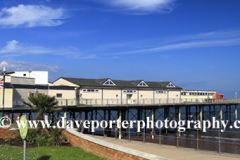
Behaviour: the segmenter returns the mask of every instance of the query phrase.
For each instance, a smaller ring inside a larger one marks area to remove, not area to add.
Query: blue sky
[[[8,71],[19,70],[49,70],[49,80],[52,81],[60,77],[103,78],[130,80],[142,79],[148,81],[172,81],[177,85],[185,89],[216,90],[220,93],[224,93],[229,98],[233,98],[236,90],[240,93],[240,66],[239,62],[240,58],[239,52],[240,48],[240,0],[234,0],[163,0],[77,0],[1,0],[0,5],[0,36],[0,67],[7,65]]]

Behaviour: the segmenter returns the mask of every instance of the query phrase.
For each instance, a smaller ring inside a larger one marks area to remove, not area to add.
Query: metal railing
[[[199,98],[193,99],[182,98],[184,99],[177,98],[171,99],[167,99],[161,98],[163,99],[78,99],[80,100],[72,99],[57,99],[58,103],[58,106],[68,106],[87,105],[95,105],[99,106],[104,105],[149,105],[156,105],[175,104],[217,104],[236,103],[240,103],[240,99],[203,99]],[[16,100],[13,100],[13,106],[23,106],[25,105],[21,102],[25,101],[27,102],[30,100],[26,99],[20,99]]]
[[[197,150],[207,150],[216,151],[219,153],[225,152],[226,153],[231,153],[240,154],[240,142],[239,131],[228,131],[222,132],[219,130],[209,130],[207,131],[212,133],[212,135],[207,137],[207,133],[204,133],[200,130],[196,129],[192,129],[187,132],[194,132],[188,136],[184,135],[186,133],[175,132],[175,134],[165,134],[167,135],[162,134],[162,130],[160,128],[157,134],[146,133],[146,129],[143,129],[141,133],[137,132],[130,131],[130,128],[123,130],[118,130],[116,127],[111,130],[112,129],[99,129],[102,130],[102,134],[99,134],[101,131],[96,134],[94,132],[90,133],[93,135],[97,135],[106,137],[110,137],[118,139],[124,139],[130,141],[142,141],[143,143],[147,142],[162,145],[162,144],[176,146],[177,148],[179,147],[190,148],[194,148]],[[231,137],[226,137],[226,135],[237,135],[235,137],[229,138]],[[80,132],[84,133],[83,129],[80,130]]]
[[[195,99],[184,99],[176,98],[174,99],[80,99],[79,104],[82,105],[154,105],[173,104],[200,104],[198,103],[207,104],[214,104],[233,103],[240,103],[240,99],[199,99],[201,98]]]

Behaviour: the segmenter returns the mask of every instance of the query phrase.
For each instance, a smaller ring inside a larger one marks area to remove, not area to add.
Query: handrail
[[[228,103],[227,104],[231,103],[236,104],[240,104],[240,99],[203,99],[199,98],[193,99],[181,98],[183,99],[177,98],[170,99],[172,98],[167,99],[161,98],[163,99],[84,99],[82,98],[78,100],[76,99],[57,99],[58,102],[58,106],[102,106],[121,105],[157,105],[186,104],[219,104],[219,105]],[[16,100],[13,100],[13,106],[23,106],[25,105],[21,102],[23,101],[27,101],[29,100],[20,99]]]

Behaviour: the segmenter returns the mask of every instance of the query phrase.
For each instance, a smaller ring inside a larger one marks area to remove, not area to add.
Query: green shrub
[[[52,129],[50,132],[51,136],[53,140],[53,144],[54,146],[58,146],[64,143],[67,139],[67,138],[62,132],[64,131],[61,129]]]

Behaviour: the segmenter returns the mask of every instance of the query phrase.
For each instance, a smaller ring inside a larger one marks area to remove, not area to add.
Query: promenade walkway
[[[207,159],[216,160],[226,160],[224,159],[232,160],[236,160],[240,159],[240,155],[234,154],[230,154],[222,153],[220,154],[216,152],[208,151],[196,151],[195,149],[187,148],[177,148],[173,146],[163,145],[159,146],[158,144],[149,143],[145,143],[134,141],[130,141],[122,139],[121,140],[113,138],[105,138],[101,136],[96,136],[88,135],[90,136],[103,141],[111,143],[117,145],[144,152],[155,155],[175,160],[204,160],[202,159],[209,160]]]

